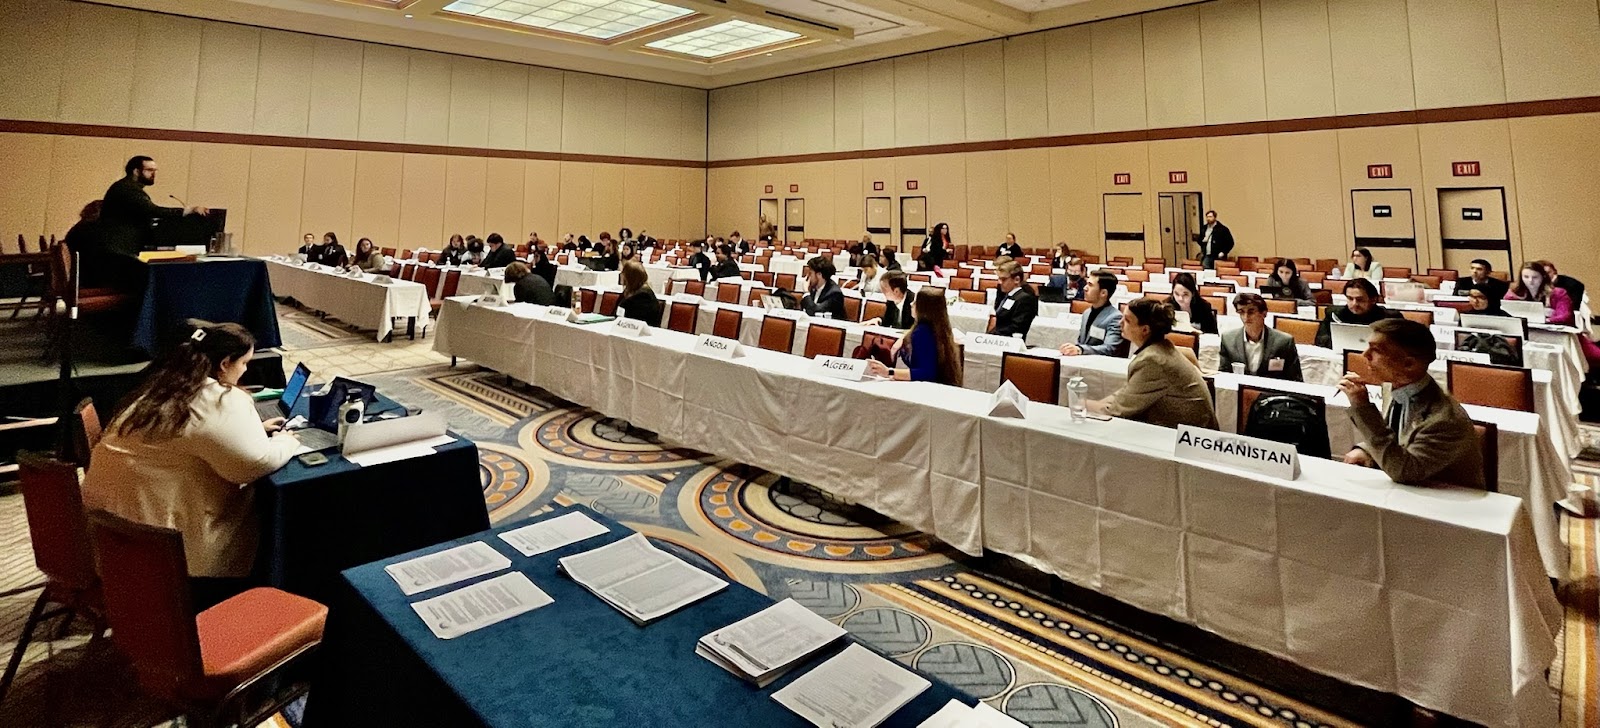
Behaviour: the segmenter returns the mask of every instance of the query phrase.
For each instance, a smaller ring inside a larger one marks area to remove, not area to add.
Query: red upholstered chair
[[[102,424],[92,399],[85,396],[74,408],[72,418],[68,423],[69,439],[67,456],[70,462],[85,469],[89,467],[92,451],[99,441],[102,433]]]
[[[1412,274],[1412,269],[1408,267],[1397,267],[1383,266],[1383,278],[1409,279]]]
[[[1010,382],[1031,401],[1057,404],[1059,400],[1061,362],[1059,358],[1038,356],[1005,351],[1002,356],[1001,382]]]
[[[99,510],[89,514],[94,545],[99,558],[106,610],[116,646],[128,658],[141,687],[151,695],[191,714],[204,724],[256,725],[260,716],[246,716],[246,698],[256,685],[271,685],[270,676],[309,654],[320,643],[328,609],[316,602],[271,588],[254,588],[193,616],[182,534],[176,530],[135,523]],[[269,705],[263,714],[275,713],[282,705]]]
[[[585,313],[591,313],[595,311],[598,297],[596,291],[591,288],[579,288],[579,311]]]
[[[1460,403],[1535,413],[1536,407],[1532,370],[1525,368],[1455,361],[1448,361],[1447,366],[1447,389]]]
[[[1343,373],[1347,374],[1354,373],[1370,383],[1374,381],[1370,368],[1370,365],[1361,351],[1347,350],[1343,354]]]
[[[798,275],[789,273],[777,273],[775,276],[776,287],[788,291],[792,291],[796,290],[798,283]]]
[[[1316,335],[1320,325],[1320,321],[1287,316],[1276,316],[1273,322],[1273,328],[1290,334],[1295,339],[1297,344],[1303,344],[1310,345],[1315,344]]]
[[[776,287],[776,274],[769,271],[758,271],[753,274],[754,280],[769,288]]]
[[[863,320],[863,315],[865,299],[858,296],[845,296],[844,300],[846,316],[844,320],[853,321],[859,321]]]
[[[697,280],[687,281],[682,292],[692,295],[703,297],[705,292],[705,283]]]
[[[696,330],[699,304],[680,301],[673,301],[669,309],[667,329],[689,334],[694,334]]]
[[[1267,310],[1269,313],[1290,314],[1294,314],[1298,313],[1298,304],[1295,300],[1287,299],[1266,299]]]
[[[439,288],[438,295],[431,298],[430,303],[431,312],[436,316],[440,307],[442,306],[443,300],[457,295],[461,274],[461,270],[450,270],[444,273],[443,280]]]
[[[983,304],[987,302],[987,295],[985,291],[967,290],[958,290],[957,294],[960,300],[964,302]]]
[[[1427,268],[1427,275],[1436,276],[1445,281],[1457,281],[1459,277],[1459,272],[1453,269],[1433,268]]]
[[[429,298],[431,302],[440,286],[442,269],[435,267],[423,267],[417,273],[416,282],[424,286],[425,293]]]
[[[1198,356],[1200,352],[1200,336],[1196,333],[1172,331],[1166,335],[1167,340],[1174,344],[1175,346],[1189,348]]]
[[[717,337],[738,340],[742,325],[743,313],[736,309],[726,308],[716,310],[712,334]]]
[[[399,280],[409,281],[414,280],[416,272],[417,264],[407,262],[398,264],[398,272],[396,276]]]
[[[600,297],[599,313],[606,316],[616,316],[621,294],[619,291],[603,291]]]
[[[875,318],[881,319],[887,314],[887,302],[869,299],[865,299],[860,320],[863,321]]]
[[[1435,317],[1433,311],[1427,310],[1402,309],[1398,311],[1403,318],[1429,326],[1433,325]]]
[[[741,286],[732,283],[724,282],[718,285],[716,291],[716,301],[720,303],[738,304],[741,293]]]
[[[1092,308],[1092,304],[1085,300],[1074,300],[1069,303],[1071,313],[1080,314],[1088,311]]]
[[[845,339],[845,332],[842,328],[813,323],[809,327],[803,356],[808,359],[823,355],[838,357],[843,355]]]
[[[796,329],[796,322],[792,319],[768,315],[763,318],[758,340],[758,348],[786,353],[791,353]]]

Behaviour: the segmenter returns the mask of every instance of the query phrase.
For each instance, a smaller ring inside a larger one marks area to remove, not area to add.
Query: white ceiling
[[[455,0],[93,0],[101,3],[203,18],[701,88],[715,88],[1188,4],[1200,0],[654,0],[689,12],[651,12],[648,22],[642,21],[647,4],[619,0],[464,0],[476,6],[504,5],[510,11],[476,17],[443,10]],[[714,48],[668,40],[737,20],[778,31],[767,35],[788,40],[756,48],[724,35],[717,38],[726,45]],[[576,25],[534,21],[536,11],[551,19],[561,10],[570,14],[590,13]],[[520,14],[547,29],[514,20]]]

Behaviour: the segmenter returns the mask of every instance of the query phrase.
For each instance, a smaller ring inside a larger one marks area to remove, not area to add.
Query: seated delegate
[[[999,336],[1009,336],[1018,335],[1026,337],[1038,312],[1038,299],[1025,280],[1026,270],[1014,262],[1009,262],[996,269],[999,278],[994,309],[994,324],[989,333]]]
[[[717,262],[710,270],[710,277],[714,279],[733,278],[742,278],[742,272],[737,262],[734,258],[734,250],[731,244],[724,243],[716,247]]]
[[[515,260],[504,269],[504,281],[513,285],[513,295],[515,302],[542,305],[570,305],[570,302],[560,302],[549,282],[543,277],[533,273],[531,268],[525,263]]]
[[[1243,323],[1243,327],[1223,334],[1221,338],[1219,371],[1232,372],[1236,364],[1243,364],[1244,374],[1294,381],[1304,381],[1296,342],[1292,335],[1266,326],[1266,302],[1260,295],[1242,292],[1234,298],[1234,307]]]
[[[369,274],[377,274],[385,272],[388,268],[389,262],[381,252],[377,250],[369,238],[360,238],[357,244],[356,251],[350,262],[350,268]]]
[[[1492,295],[1493,291],[1487,288],[1478,287],[1468,290],[1467,295],[1470,310],[1463,312],[1478,315],[1510,317],[1509,313],[1503,310],[1500,297]]]
[[[879,278],[879,289],[886,299],[886,311],[882,317],[875,317],[862,322],[866,326],[880,325],[903,330],[909,329],[914,322],[913,307],[910,302],[908,287],[908,280],[905,274],[897,272],[884,275]]]
[[[1497,303],[1503,299],[1509,288],[1508,283],[1490,275],[1492,271],[1492,265],[1488,260],[1479,258],[1472,261],[1470,265],[1470,276],[1466,278],[1457,280],[1454,293],[1459,296],[1469,295],[1472,290],[1483,290]]]
[[[348,262],[348,253],[338,242],[336,234],[332,232],[326,232],[320,244],[302,246],[301,252],[306,255],[306,262],[333,267],[345,267]]]
[[[824,316],[837,320],[847,320],[842,289],[832,280],[836,270],[831,261],[819,255],[808,259],[804,272],[809,291],[801,302],[802,309],[810,316]]]
[[[1520,270],[1518,280],[1505,295],[1504,300],[1523,301],[1534,301],[1542,304],[1547,312],[1546,323],[1569,326],[1573,324],[1576,305],[1566,289],[1555,286],[1546,268],[1539,262],[1529,262]]]
[[[1396,316],[1394,313],[1377,304],[1377,288],[1366,278],[1356,278],[1345,283],[1342,291],[1348,301],[1345,306],[1330,309],[1320,324],[1315,341],[1317,347],[1332,348],[1331,323],[1367,325]]]
[[[1181,273],[1174,276],[1172,282],[1172,292],[1167,300],[1176,312],[1180,311],[1188,315],[1190,324],[1194,329],[1202,333],[1218,334],[1218,324],[1216,312],[1210,303],[1200,296],[1194,276],[1189,273]]]
[[[702,282],[708,282],[711,278],[712,264],[710,259],[704,252],[706,244],[704,240],[695,240],[689,245],[692,251],[687,264],[697,270]]]
[[[622,265],[619,276],[623,289],[618,306],[621,317],[645,322],[648,326],[659,326],[662,314],[662,305],[655,293],[649,286],[647,273],[643,265],[636,261],[628,261]]]
[[[1060,353],[1070,356],[1083,355],[1097,355],[1126,356],[1127,348],[1121,329],[1122,318],[1117,307],[1110,302],[1117,288],[1117,277],[1107,272],[1098,272],[1089,277],[1085,285],[1084,300],[1090,302],[1091,308],[1082,314],[1078,336],[1075,342],[1062,345],[1059,349]]]
[[[258,516],[252,491],[245,486],[285,465],[300,445],[293,433],[280,432],[282,417],[262,423],[250,395],[237,385],[254,353],[254,338],[239,324],[191,321],[192,333],[150,367],[147,378],[132,392],[96,447],[82,487],[85,504],[143,524],[173,528],[181,532],[197,611],[245,590],[257,552]]]
[[[907,332],[895,345],[895,360],[902,365],[891,369],[875,359],[868,360],[868,373],[878,376],[907,381],[929,381],[958,387],[963,385],[963,363],[948,317],[948,306],[941,296],[919,293],[914,298],[915,321]]]
[[[1364,352],[1373,381],[1364,381],[1358,374],[1346,374],[1339,386],[1351,402],[1348,414],[1362,441],[1344,457],[1347,463],[1381,468],[1394,482],[1413,485],[1435,483],[1481,488],[1483,484],[1483,463],[1473,422],[1467,413],[1430,375],[1429,366],[1436,358],[1436,343],[1427,325],[1404,319],[1387,319],[1373,324],[1373,333]],[[1382,412],[1370,401],[1367,385],[1387,383],[1393,387],[1387,412]]]
[[[1273,275],[1261,287],[1262,293],[1270,293],[1276,297],[1293,299],[1298,303],[1308,305],[1312,303],[1313,295],[1309,287],[1300,277],[1295,262],[1286,258],[1280,258],[1275,262]]]
[[[1170,306],[1162,301],[1139,299],[1129,303],[1122,315],[1121,333],[1136,350],[1128,366],[1126,383],[1108,398],[1087,403],[1092,412],[1169,427],[1183,424],[1217,430],[1218,424],[1209,390],[1197,366],[1166,339],[1175,319]]]

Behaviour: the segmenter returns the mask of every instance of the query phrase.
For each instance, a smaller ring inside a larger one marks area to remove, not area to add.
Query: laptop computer
[[[1497,316],[1477,314],[1462,312],[1459,317],[1459,325],[1464,328],[1494,331],[1507,335],[1526,338],[1528,331],[1528,323],[1527,319],[1514,316]]]
[[[1515,317],[1531,320],[1540,323],[1544,323],[1546,315],[1545,311],[1546,307],[1542,301],[1501,300],[1501,307],[1507,313]]]
[[[294,406],[303,393],[312,371],[303,363],[299,363],[285,385],[280,397],[276,399],[255,402],[255,409],[263,422],[273,418],[290,416]]]
[[[1334,352],[1352,351],[1365,351],[1367,344],[1372,332],[1371,325],[1349,324],[1331,322],[1330,327],[1332,348]]]

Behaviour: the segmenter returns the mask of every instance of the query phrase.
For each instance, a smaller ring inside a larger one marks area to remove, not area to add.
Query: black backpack
[[[1326,423],[1323,413],[1313,400],[1301,395],[1286,393],[1261,394],[1250,407],[1244,434],[1248,436],[1294,445],[1301,455],[1327,458],[1331,456]]]
[[[1508,341],[1501,334],[1481,333],[1471,333],[1462,338],[1458,350],[1477,353],[1488,354],[1491,364],[1509,366],[1521,366],[1521,360]]]

